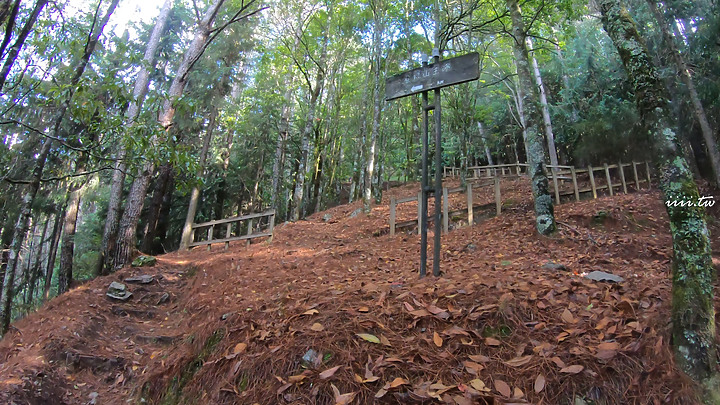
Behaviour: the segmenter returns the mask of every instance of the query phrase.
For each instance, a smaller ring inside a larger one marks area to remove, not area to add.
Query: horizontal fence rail
[[[627,163],[607,164],[579,169],[573,166],[559,165],[546,165],[548,180],[552,182],[555,204],[561,204],[562,198],[569,197],[580,202],[581,194],[592,193],[592,199],[598,198],[598,192],[604,190],[611,196],[621,191],[626,194],[633,185],[635,191],[641,190],[641,184],[646,184],[646,189],[650,189],[651,179],[649,163],[644,161]],[[448,194],[465,192],[467,196],[467,206],[468,224],[473,224],[473,213],[475,209],[488,207],[473,205],[473,189],[494,186],[496,215],[501,215],[502,199],[500,188],[500,177],[528,176],[529,165],[522,163],[507,164],[467,167],[467,186],[451,189],[443,188],[442,209],[443,230],[448,233],[450,216],[464,213],[464,209],[448,213]],[[393,197],[390,202],[390,234],[394,235],[398,227],[413,226],[415,220],[397,223],[397,208],[399,204],[421,201],[421,192],[419,195],[397,199]],[[461,174],[460,168],[444,166],[443,171],[444,177],[456,178]],[[420,204],[418,204],[418,230],[420,227]],[[564,187],[567,182],[571,182],[573,188]],[[631,177],[625,173],[631,168]],[[481,183],[482,179],[491,181]],[[429,221],[435,220],[430,216]]]
[[[268,241],[272,241],[275,219],[275,210],[269,210],[261,213],[256,213],[200,223],[192,224],[192,231],[190,247],[207,245],[209,251],[212,244],[224,243],[226,251],[231,241],[247,240],[247,245],[250,245],[250,240],[256,238],[267,237]],[[206,239],[195,241],[197,230],[207,228]],[[225,232],[223,236],[219,237],[215,236],[216,226],[219,230],[224,224]]]

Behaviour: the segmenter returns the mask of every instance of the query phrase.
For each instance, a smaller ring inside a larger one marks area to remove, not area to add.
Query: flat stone
[[[112,282],[108,288],[106,295],[111,298],[123,301],[127,301],[132,295],[132,293],[126,289],[128,288],[124,284],[117,282]]]
[[[362,212],[362,208],[358,208],[351,213],[349,217],[351,218],[355,218],[356,217]]]
[[[124,282],[128,283],[139,284],[148,284],[154,281],[154,277],[152,276],[146,275],[143,275],[139,276],[126,278],[125,277]]]
[[[332,219],[332,215],[328,213],[323,216],[323,221],[326,222],[330,221]]]
[[[546,262],[542,267],[542,268],[547,270],[562,271],[568,271],[567,267],[565,265],[553,262]]]
[[[624,278],[613,274],[601,271],[594,271],[584,276],[587,278],[596,281],[617,282],[615,283],[625,282]]]

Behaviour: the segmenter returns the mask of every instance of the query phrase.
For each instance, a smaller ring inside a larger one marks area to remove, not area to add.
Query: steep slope
[[[340,206],[298,222],[278,226],[273,243],[232,244],[227,252],[218,247],[164,255],[154,268],[125,269],[111,276],[93,280],[48,303],[43,309],[20,321],[0,345],[0,402],[42,404],[113,404],[142,402],[163,404],[406,403],[570,403],[575,399],[611,404],[692,403],[691,384],[675,371],[668,345],[670,242],[664,210],[655,191],[562,205],[556,210],[561,229],[552,239],[536,236],[527,186],[523,180],[503,184],[509,202],[502,216],[443,235],[442,278],[417,279],[419,246],[417,234],[387,235],[389,195],[410,195],[415,185],[392,190],[370,215],[353,215],[359,204]],[[123,305],[104,297],[109,282],[140,274],[155,276],[149,285],[128,284],[134,296]],[[626,278],[618,284],[587,280],[582,274],[599,269]],[[563,264],[567,270],[543,268],[548,261]]]

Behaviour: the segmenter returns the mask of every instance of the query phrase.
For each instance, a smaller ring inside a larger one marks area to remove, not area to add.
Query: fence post
[[[248,221],[247,234],[248,238],[252,233],[252,223],[253,223],[252,219],[249,219]],[[246,242],[246,247],[249,247],[251,243],[251,239],[249,237]]]
[[[274,229],[275,219],[275,214],[274,209],[271,215],[270,214],[269,223],[269,231],[270,235],[268,239],[268,242],[272,242]]]
[[[395,197],[391,197],[390,206],[390,234],[391,236],[395,235],[396,210],[396,201]]]
[[[502,201],[501,203],[500,185],[500,181],[498,177],[494,177],[494,190],[496,206],[496,214],[498,217],[501,213],[501,209]]]
[[[191,234],[187,249],[189,249],[191,244],[195,241],[196,232],[196,228],[192,228],[191,233]]]
[[[214,225],[211,225],[209,229],[208,230],[207,238],[208,240],[207,250],[210,251],[211,249],[211,244],[210,242],[212,241],[214,233]]]
[[[231,235],[231,223],[227,223],[226,226],[226,239],[229,239]],[[226,241],[224,245],[224,249],[227,250],[228,250],[229,246],[229,241]]]
[[[648,185],[648,190],[652,189],[651,188],[651,178],[649,164],[646,160],[645,162],[646,174]]]
[[[640,184],[637,169],[637,162],[632,161],[633,171],[633,173],[636,187],[636,191],[639,191],[640,189]]]
[[[595,181],[594,176],[593,167],[590,165],[588,168],[589,177],[591,185],[594,200],[595,199],[597,199],[597,193]]]
[[[577,181],[577,177],[576,170],[574,166],[572,166],[571,169],[572,179],[573,183],[573,187],[576,201],[580,201],[579,192]]]
[[[623,189],[623,191],[626,195],[628,193],[627,189],[627,185],[624,173],[623,165],[621,161],[618,162],[618,167],[620,171],[620,175]]]
[[[606,177],[607,185],[608,185],[609,195],[612,196],[614,195],[613,190],[612,181],[609,172],[609,168],[606,162],[604,165],[604,169]]]
[[[520,166],[519,162],[516,162],[516,174],[519,178],[521,174],[520,171]]]
[[[422,193],[422,189],[418,194],[418,200],[417,198],[418,204],[418,209],[417,207],[418,215],[418,234],[422,233],[421,232],[422,208],[422,202],[421,204],[423,192]]]
[[[473,196],[472,183],[468,181],[466,189],[467,193],[468,217],[468,226],[472,226],[474,221],[473,214]]]
[[[443,229],[444,233],[448,233],[449,231],[449,219],[448,208],[449,204],[448,197],[448,191],[447,187],[443,187],[442,191],[443,193],[443,202],[442,200],[443,206]]]

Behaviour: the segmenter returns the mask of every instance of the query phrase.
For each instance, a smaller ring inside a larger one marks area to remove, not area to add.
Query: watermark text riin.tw
[[[699,197],[697,201],[689,200],[681,200],[677,199],[664,201],[667,207],[711,207],[715,205],[715,201],[714,196],[703,196]]]

